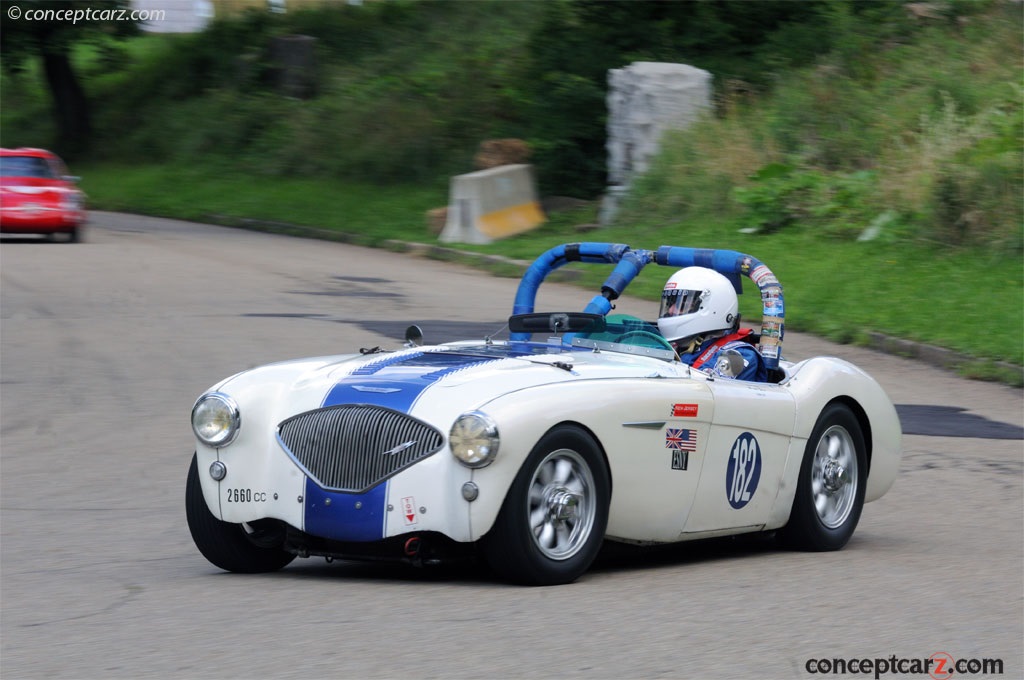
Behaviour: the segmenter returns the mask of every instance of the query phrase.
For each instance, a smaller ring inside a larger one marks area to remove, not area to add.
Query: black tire
[[[864,502],[867,474],[867,461],[865,440],[859,422],[848,406],[833,402],[823,410],[807,442],[789,522],[780,532],[781,541],[791,548],[812,551],[833,551],[843,548],[852,536],[860,518]]]
[[[188,474],[186,492],[186,512],[188,525],[195,544],[206,559],[216,566],[227,571],[243,573],[265,573],[279,570],[295,559],[295,555],[278,548],[285,534],[276,525],[246,529],[246,525],[224,522],[216,518],[209,510],[202,493],[198,472],[197,458],[194,454]]]
[[[79,243],[83,241],[83,228],[80,226],[75,226],[68,234],[68,239],[67,239],[69,243]]]
[[[569,583],[580,577],[590,566],[601,547],[607,524],[610,498],[610,478],[602,453],[590,435],[577,426],[559,426],[544,435],[530,453],[511,486],[492,529],[482,540],[483,553],[488,563],[497,574],[513,582],[528,585],[553,585]]]

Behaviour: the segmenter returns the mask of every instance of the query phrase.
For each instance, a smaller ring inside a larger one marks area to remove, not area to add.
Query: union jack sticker
[[[695,430],[686,429],[668,428],[666,432],[665,448],[670,449],[676,449],[684,451],[696,451],[697,437]]]

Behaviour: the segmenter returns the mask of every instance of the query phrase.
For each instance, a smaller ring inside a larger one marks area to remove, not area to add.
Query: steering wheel
[[[653,341],[654,345],[649,345],[646,343],[638,343],[634,342],[631,344],[640,344],[640,346],[652,346],[674,351],[672,345],[663,337],[650,331],[642,330],[633,330],[625,333],[615,340],[626,345],[633,338]]]

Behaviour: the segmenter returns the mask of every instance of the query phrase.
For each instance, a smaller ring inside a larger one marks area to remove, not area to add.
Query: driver
[[[750,329],[739,329],[738,299],[732,284],[725,276],[711,269],[694,266],[679,270],[668,279],[663,290],[658,322],[659,330],[675,349],[681,360],[695,368],[711,369],[718,375],[753,381],[768,381],[767,371],[763,358],[754,345],[755,340]],[[730,367],[725,350],[733,350],[742,357],[743,367],[738,372]]]

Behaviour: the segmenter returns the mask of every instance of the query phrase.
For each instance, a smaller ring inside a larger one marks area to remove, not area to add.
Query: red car
[[[60,233],[68,234],[70,242],[79,242],[86,219],[84,193],[74,185],[78,178],[70,176],[62,160],[50,151],[32,148],[0,149],[0,232],[7,233],[54,235]]]

